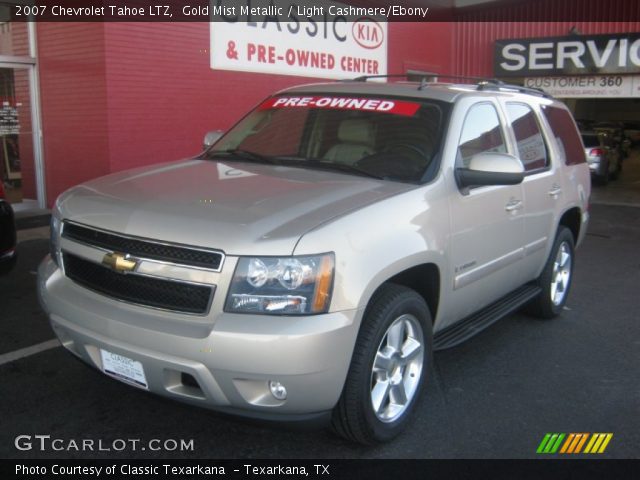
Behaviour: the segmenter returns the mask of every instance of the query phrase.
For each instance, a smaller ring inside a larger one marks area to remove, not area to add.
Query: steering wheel
[[[401,142],[392,144],[385,148],[384,152],[389,153],[398,150],[411,150],[415,154],[419,154],[422,160],[427,158],[426,152],[417,145],[410,143],[405,142]]]

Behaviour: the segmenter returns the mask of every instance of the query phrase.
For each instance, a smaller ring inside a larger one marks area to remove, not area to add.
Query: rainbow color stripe
[[[536,453],[541,454],[603,454],[613,436],[613,433],[546,433],[537,449]]]

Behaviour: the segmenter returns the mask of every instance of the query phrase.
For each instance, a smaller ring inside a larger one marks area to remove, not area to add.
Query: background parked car
[[[616,148],[610,144],[606,134],[594,132],[581,132],[582,138],[584,144],[586,157],[592,177],[600,183],[604,184],[608,183],[609,179],[616,179],[621,171],[621,163],[620,156]]]
[[[596,122],[590,130],[594,131],[605,136],[605,144],[611,148],[617,150],[621,162],[628,156],[630,149],[630,144],[627,140],[624,129],[624,124],[621,122]]]
[[[7,273],[12,269],[15,264],[16,258],[16,231],[13,210],[11,206],[5,199],[5,191],[2,183],[0,180],[0,274]]]

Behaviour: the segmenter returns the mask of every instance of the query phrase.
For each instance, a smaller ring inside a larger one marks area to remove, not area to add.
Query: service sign
[[[497,77],[523,77],[565,75],[625,74],[640,73],[640,33],[623,33],[621,34],[595,35],[577,35],[562,37],[553,37],[521,39],[506,39],[496,40],[494,51],[494,72]]]
[[[211,68],[215,70],[227,70],[337,79],[348,79],[363,75],[383,75],[387,73],[387,50],[388,38],[386,18],[366,15],[367,9],[326,1],[307,2],[296,4],[297,0],[249,0],[243,1],[217,0],[210,3],[211,27]]]
[[[640,75],[586,75],[582,76],[546,77],[529,77],[525,78],[524,85],[528,87],[539,88],[552,95],[558,98],[627,98],[640,97]]]

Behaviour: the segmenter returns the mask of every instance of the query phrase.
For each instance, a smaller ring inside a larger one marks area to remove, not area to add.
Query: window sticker
[[[421,105],[415,102],[401,101],[393,99],[369,98],[347,97],[315,96],[283,96],[279,97],[273,97],[268,99],[260,105],[259,110],[297,107],[367,111],[396,114],[397,115],[412,116],[417,112]]]

